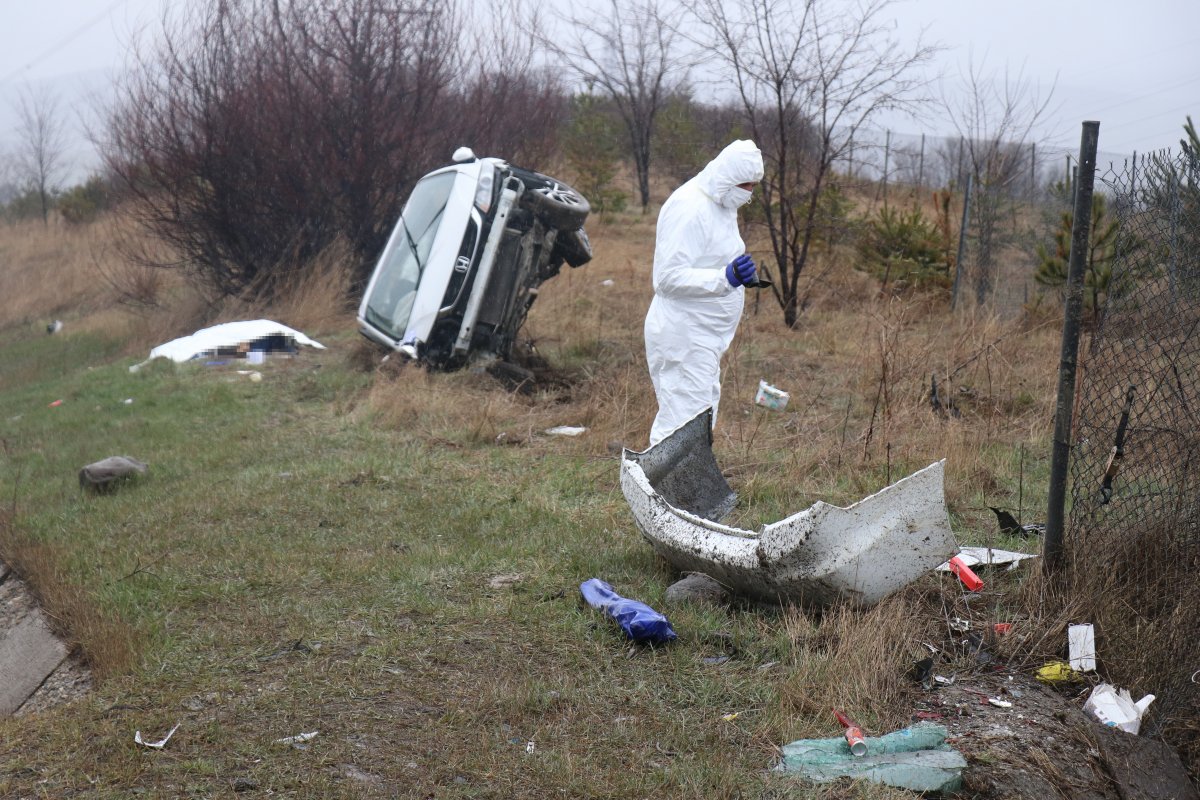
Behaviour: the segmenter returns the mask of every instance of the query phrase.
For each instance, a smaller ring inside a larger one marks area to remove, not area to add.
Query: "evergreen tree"
[[[1108,212],[1106,196],[1097,193],[1092,195],[1090,235],[1085,264],[1084,285],[1086,307],[1098,318],[1114,288],[1112,280],[1114,263],[1117,259],[1121,224]],[[1059,228],[1054,232],[1052,245],[1038,244],[1037,249],[1039,264],[1034,278],[1037,282],[1048,287],[1063,287],[1067,283],[1073,223],[1073,209],[1062,212]],[[1071,196],[1072,188],[1069,182],[1060,182],[1055,185],[1052,191],[1064,199]],[[1129,244],[1122,255],[1129,255],[1133,247]]]

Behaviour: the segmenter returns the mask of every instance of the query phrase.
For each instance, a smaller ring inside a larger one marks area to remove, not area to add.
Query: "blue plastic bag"
[[[677,636],[666,617],[645,604],[638,601],[625,598],[617,594],[608,583],[594,577],[580,584],[581,594],[591,607],[602,610],[618,623],[630,640],[662,644],[675,640]]]

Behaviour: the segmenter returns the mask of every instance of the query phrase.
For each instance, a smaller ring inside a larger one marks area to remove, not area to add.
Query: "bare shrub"
[[[553,81],[532,71],[528,58],[479,52],[459,35],[464,23],[454,5],[421,0],[302,0],[284,5],[265,0],[233,0],[217,4],[194,2],[164,22],[158,46],[136,52],[131,68],[120,82],[102,148],[107,167],[129,197],[125,212],[170,251],[168,255],[134,247],[128,253],[137,262],[180,270],[213,295],[253,294],[270,301],[339,236],[349,244],[352,286],[362,285],[414,181],[446,157],[461,135],[512,148],[539,137],[517,136],[555,116]]]

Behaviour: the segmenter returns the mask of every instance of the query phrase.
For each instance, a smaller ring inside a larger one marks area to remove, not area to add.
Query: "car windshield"
[[[394,339],[402,338],[412,310],[421,276],[433,245],[456,175],[453,171],[428,177],[418,182],[405,206],[402,217],[396,228],[380,261],[375,282],[366,309],[366,317],[370,323]]]

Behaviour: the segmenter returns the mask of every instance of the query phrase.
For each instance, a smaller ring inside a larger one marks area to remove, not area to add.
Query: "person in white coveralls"
[[[714,424],[720,396],[720,361],[731,342],[742,314],[745,285],[757,285],[756,265],[747,253],[738,227],[737,210],[750,201],[754,186],[764,177],[763,156],[752,140],[737,140],[726,147],[696,176],[677,189],[663,205],[658,218],[653,269],[654,296],[645,321],[644,330],[648,365],[659,407],[650,435],[651,447],[708,407],[712,407]]]

